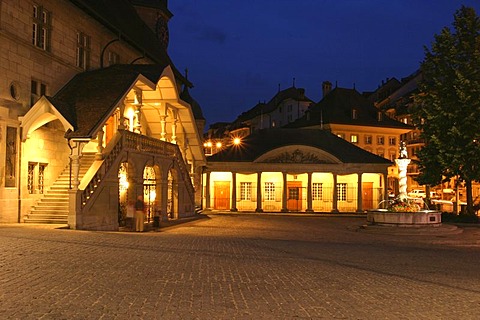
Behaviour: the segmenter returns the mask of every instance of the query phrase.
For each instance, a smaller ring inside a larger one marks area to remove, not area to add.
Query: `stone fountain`
[[[408,164],[412,161],[408,157],[405,142],[402,141],[400,145],[400,153],[399,158],[395,160],[398,167],[399,175],[399,193],[394,200],[384,200],[379,204],[379,208],[367,211],[367,221],[372,224],[383,225],[412,227],[427,226],[441,226],[441,212],[435,210],[423,209],[415,200],[408,197],[407,192],[407,170]]]

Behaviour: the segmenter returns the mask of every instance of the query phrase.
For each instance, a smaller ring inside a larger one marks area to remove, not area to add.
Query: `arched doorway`
[[[153,221],[155,213],[155,205],[157,196],[157,192],[156,187],[157,189],[156,174],[154,166],[145,166],[143,174],[143,190],[145,206],[146,222],[149,223]]]
[[[128,162],[122,162],[119,167],[118,171],[119,191],[118,221],[120,227],[126,226],[128,219],[134,217],[127,217],[127,205],[133,200],[128,198],[128,190],[129,186],[128,177]]]

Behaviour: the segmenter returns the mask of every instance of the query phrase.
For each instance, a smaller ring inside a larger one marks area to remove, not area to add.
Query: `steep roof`
[[[362,163],[385,164],[392,164],[389,160],[366,151],[340,138],[326,130],[314,129],[296,129],[276,128],[259,130],[244,138],[240,146],[233,145],[222,151],[208,158],[208,163],[217,162],[251,162],[258,158],[269,151],[282,147],[297,145],[309,146],[320,149],[332,155],[338,159],[343,163]]]
[[[171,65],[176,77],[186,84],[191,85],[175,67],[168,54],[166,49],[156,37],[152,31],[138,15],[130,0],[69,0],[74,4],[95,19],[120,38],[134,47],[140,52],[153,61],[158,64],[167,63]]]
[[[185,86],[180,95],[180,98],[184,101],[190,104],[195,119],[200,120],[205,120],[200,104],[190,95],[189,91],[187,86]]]
[[[266,114],[271,112],[275,110],[279,105],[279,104],[288,99],[291,99],[296,101],[300,101],[313,102],[312,100],[305,96],[305,89],[303,88],[290,87],[281,91],[274,95],[272,99],[267,103],[259,102],[252,108],[238,116],[238,118],[234,121],[236,122],[249,120],[262,114]]]
[[[118,104],[120,100],[138,77],[141,74],[154,83],[157,83],[166,65],[115,65],[110,67],[82,73],[75,75],[54,97],[48,98],[57,109],[74,127],[74,131],[67,133],[66,137],[92,137],[98,126],[102,124]]]
[[[296,128],[314,126],[318,126],[322,124],[343,124],[369,126],[397,128],[411,129],[411,126],[405,124],[390,118],[384,114],[379,122],[378,115],[379,110],[373,106],[373,104],[356,90],[336,87],[319,102],[309,108],[304,116],[285,127]],[[356,111],[356,117],[352,117],[354,108]]]

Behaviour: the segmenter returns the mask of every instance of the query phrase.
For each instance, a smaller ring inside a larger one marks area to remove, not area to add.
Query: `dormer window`
[[[358,113],[357,109],[352,109],[352,119],[354,120],[358,118]]]

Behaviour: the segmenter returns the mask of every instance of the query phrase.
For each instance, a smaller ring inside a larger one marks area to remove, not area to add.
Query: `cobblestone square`
[[[439,228],[422,229],[365,227],[365,216],[324,216],[265,214],[210,214],[193,221],[146,233],[77,231],[42,225],[0,225],[0,319],[314,319],[480,319],[480,228],[445,225]]]

